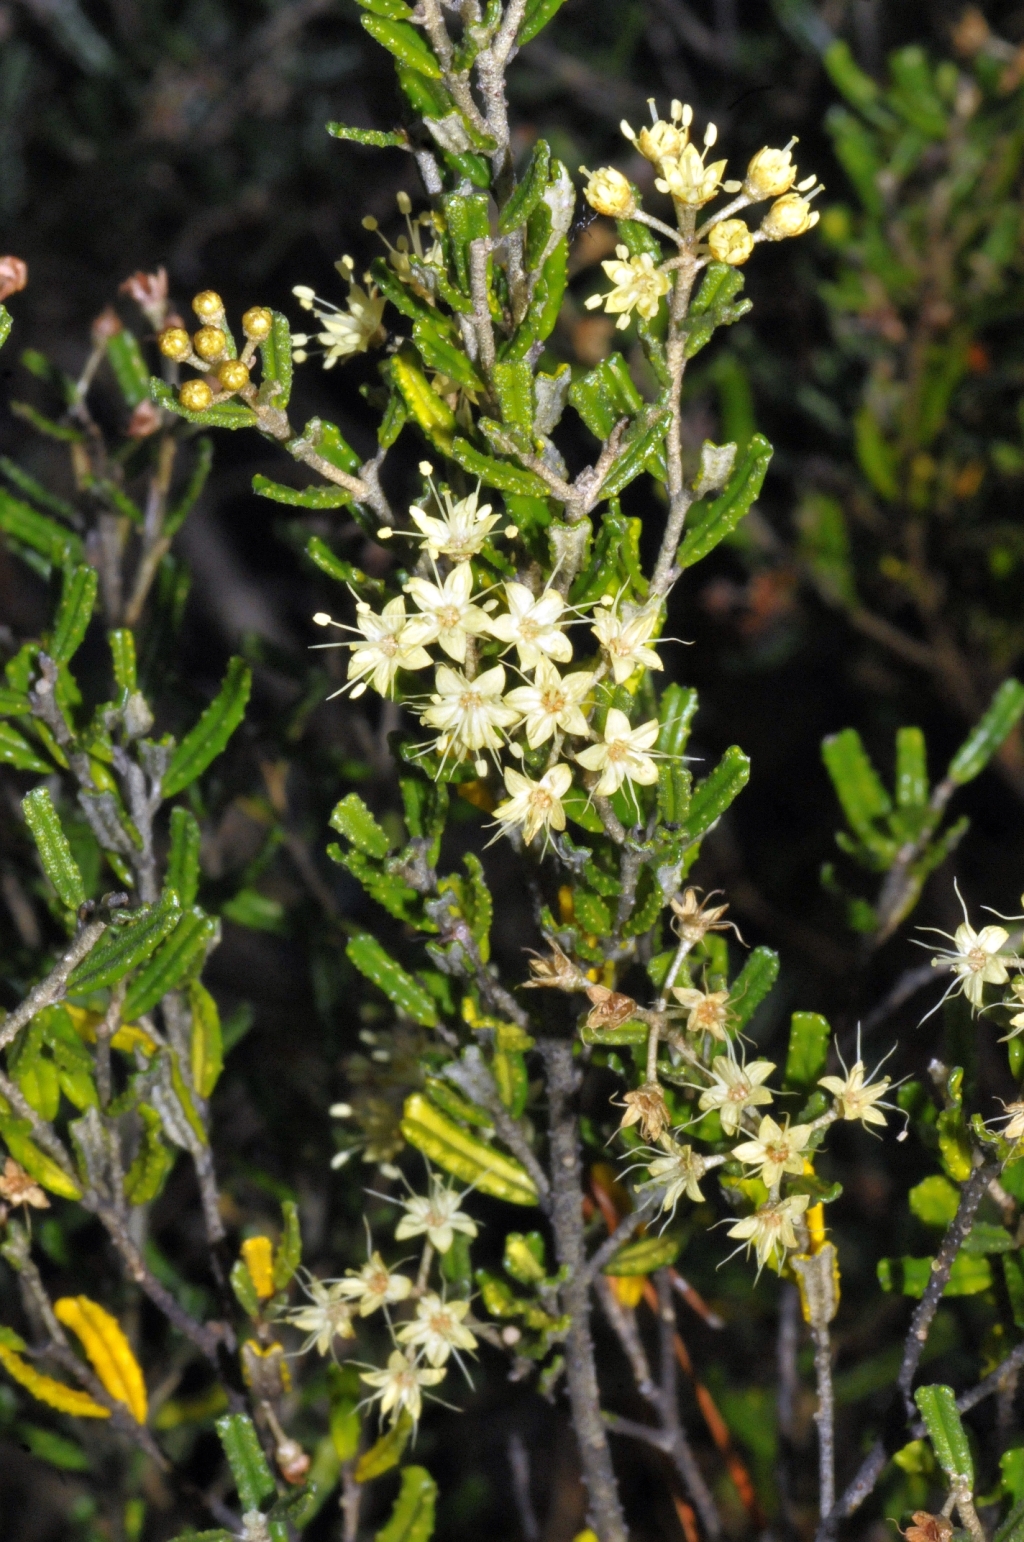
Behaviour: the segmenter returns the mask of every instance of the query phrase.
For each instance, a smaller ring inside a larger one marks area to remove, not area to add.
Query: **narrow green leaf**
[[[569,388],[569,399],[591,432],[600,440],[605,440],[620,419],[625,416],[631,417],[643,408],[643,399],[632,380],[625,361],[620,353],[613,353],[592,370],[576,379]]]
[[[287,407],[290,399],[292,380],[292,366],[290,328],[286,315],[272,310],[273,323],[270,333],[259,345],[262,368],[262,381],[258,395],[259,404],[282,409]]]
[[[201,839],[201,830],[194,816],[188,810],[177,806],[170,813],[170,845],[166,881],[167,887],[176,890],[183,908],[187,910],[194,905],[198,888]]]
[[[355,1469],[355,1481],[360,1484],[368,1482],[397,1465],[407,1445],[413,1430],[413,1422],[407,1411],[403,1409],[396,1421],[375,1444],[360,1457]]]
[[[135,1157],[125,1176],[125,1194],[131,1204],[140,1205],[151,1202],[162,1190],[176,1159],[175,1154],[162,1138],[160,1116],[155,1109],[145,1104],[140,1104],[137,1111],[143,1122],[142,1138]]]
[[[908,1196],[908,1201],[911,1212],[927,1225],[945,1229],[955,1217],[960,1199],[960,1190],[943,1174],[932,1174],[911,1189]]]
[[[419,32],[406,22],[392,20],[370,14],[359,19],[367,32],[405,66],[429,78],[441,80],[442,70],[435,56]]]
[[[137,671],[134,635],[130,629],[119,628],[108,632],[108,643],[111,653],[114,676],[119,690],[129,695],[133,694],[137,688]]]
[[[832,1032],[828,1021],[820,1014],[808,1012],[794,1012],[791,1017],[791,1025],[783,1085],[802,1090],[810,1088],[824,1071]]]
[[[985,713],[951,760],[947,774],[959,786],[972,780],[981,772],[1015,726],[1024,711],[1024,684],[1011,677],[1000,686]]]
[[[553,18],[565,0],[527,0],[524,16],[517,37],[517,44],[521,47],[533,39]]]
[[[19,732],[9,723],[0,723],[0,764],[10,765],[13,769],[47,775],[53,772],[53,766],[40,758],[39,754]]]
[[[532,434],[535,409],[533,374],[527,359],[496,362],[492,373],[504,421]]]
[[[243,718],[251,689],[251,670],[241,657],[232,657],[220,691],[198,722],[175,749],[162,785],[163,797],[169,798],[181,791],[199,776],[222,751]]]
[[[446,335],[434,318],[419,316],[413,324],[413,339],[426,367],[444,375],[461,387],[476,392],[485,391],[485,383],[466,355],[460,341]]]
[[[549,491],[546,483],[534,473],[504,461],[499,461],[476,450],[463,438],[455,436],[450,451],[452,458],[473,476],[477,477],[487,486],[515,494],[546,497]]]
[[[956,1398],[952,1388],[941,1384],[916,1388],[914,1399],[922,1416],[938,1462],[950,1480],[961,1480],[973,1487],[974,1471],[969,1442],[956,1406]]]
[[[691,841],[705,833],[731,804],[746,785],[750,775],[750,760],[738,746],[730,746],[709,776],[698,784],[692,793],[686,828]]]
[[[287,1286],[301,1263],[302,1255],[302,1248],[298,1208],[292,1200],[282,1202],[283,1228],[282,1236],[274,1255],[273,1272],[273,1281],[275,1290],[281,1291]]]
[[[0,530],[20,544],[38,553],[56,567],[70,562],[81,563],[84,557],[84,544],[78,535],[48,516],[39,512],[0,488]]]
[[[65,571],[61,598],[48,651],[57,664],[66,664],[71,660],[83,640],[94,608],[98,585],[98,573],[94,567],[81,565]]]
[[[603,1274],[616,1277],[646,1275],[674,1263],[679,1254],[681,1245],[679,1238],[654,1234],[623,1245],[602,1268]]]
[[[181,526],[191,511],[202,492],[212,467],[213,457],[213,443],[209,436],[204,435],[195,441],[196,459],[186,486],[177,503],[169,510],[164,523],[164,534],[171,537]]]
[[[190,1066],[193,1085],[200,1097],[207,1099],[212,1095],[223,1068],[223,1042],[219,1011],[215,1000],[197,978],[189,983],[189,1000],[192,1022],[190,1041]]]
[[[867,755],[857,729],[849,728],[823,740],[822,757],[848,822],[859,838],[867,844],[876,838],[873,822],[892,812],[891,801]]]
[[[730,986],[730,1025],[737,1033],[748,1024],[756,1009],[772,990],[779,973],[779,955],[769,948],[760,945],[751,952],[739,974]]]
[[[186,408],[180,403],[174,389],[164,381],[150,377],[150,397],[156,404],[191,423],[203,426],[236,429],[257,427],[259,420],[254,410],[234,400],[218,403],[202,411],[193,411]]]
[[[180,906],[177,894],[172,890],[165,890],[158,904],[124,925],[109,927],[94,949],[72,972],[68,984],[69,994],[84,994],[114,984],[155,952],[158,946],[177,924],[180,916]]]
[[[47,788],[42,786],[36,788],[22,800],[22,810],[36,846],[44,871],[61,900],[69,909],[77,910],[87,898],[81,872],[76,862]]]
[[[391,842],[370,811],[356,793],[350,793],[336,805],[329,820],[331,826],[367,856],[382,861],[389,853]]]
[[[522,180],[514,190],[500,213],[498,221],[498,231],[500,235],[507,235],[525,223],[536,208],[547,186],[550,163],[550,146],[546,140],[538,139],[534,146],[530,161]]]
[[[387,995],[398,1008],[422,1026],[431,1027],[437,1024],[437,1006],[427,991],[394,960],[389,956],[373,936],[362,932],[351,938],[346,946],[346,955],[360,972]]]
[[[252,490],[259,495],[285,505],[316,509],[332,509],[351,504],[353,500],[351,493],[334,484],[317,484],[299,490],[277,482],[261,474],[255,474],[252,483]]]
[[[346,125],[339,122],[329,122],[326,126],[328,133],[337,138],[371,147],[382,148],[392,147],[401,148],[408,148],[408,136],[403,130],[391,131],[370,130]]]
[[[434,1530],[437,1485],[427,1470],[422,1467],[411,1465],[403,1469],[401,1476],[401,1488],[388,1521],[376,1534],[375,1542],[429,1542]]]
[[[123,1017],[129,1022],[153,1009],[168,991],[176,989],[192,974],[200,968],[209,949],[219,936],[219,921],[194,907],[181,915],[173,931],[136,975],[127,992],[123,1007]]]
[[[622,448],[601,488],[602,497],[616,498],[645,468],[649,470],[652,453],[658,450],[667,431],[670,417],[668,410],[655,405],[647,409],[624,435]]]
[[[759,496],[773,451],[772,447],[762,435],[755,433],[741,456],[722,493],[709,503],[695,505],[689,516],[689,527],[678,550],[676,562],[680,568],[688,568],[704,557],[734,530]]]
[[[3,305],[0,305],[0,347],[2,347],[7,340],[9,336],[13,323],[11,315]]]
[[[265,1459],[252,1421],[245,1414],[224,1415],[216,1421],[216,1429],[229,1463],[243,1511],[256,1510],[264,1499],[275,1492],[276,1484]]]
[[[129,409],[133,410],[143,401],[148,399],[150,374],[135,336],[130,330],[123,328],[107,338],[106,353],[122,395]]]
[[[232,1267],[229,1278],[234,1295],[244,1311],[254,1320],[260,1316],[261,1308],[260,1300],[250,1273],[244,1259],[239,1258]]]
[[[896,737],[896,803],[899,808],[922,808],[927,805],[929,793],[926,744],[922,730],[914,727],[899,728]]]

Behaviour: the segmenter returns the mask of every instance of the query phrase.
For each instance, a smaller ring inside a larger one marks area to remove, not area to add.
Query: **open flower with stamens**
[[[345,627],[320,611],[312,618],[316,624],[362,633],[362,639],[348,643],[315,645],[323,648],[347,646],[352,650],[347,673],[349,682],[357,682],[351,692],[353,699],[365,693],[367,682],[382,696],[392,694],[399,670],[418,670],[434,664],[432,658],[409,632],[404,600],[400,595],[386,604],[378,616],[364,601],[356,605],[356,628]]]
[[[654,606],[628,618],[621,617],[613,607],[598,612],[592,630],[605,653],[611,666],[615,684],[622,684],[640,667],[661,671],[664,666],[655,649],[647,645],[659,621],[659,606]]]
[[[661,192],[670,194],[676,202],[692,207],[700,207],[714,198],[720,187],[727,163],[725,159],[705,165],[705,154],[717,141],[717,130],[713,124],[708,124],[704,138],[704,149],[701,153],[692,142],[688,142],[677,155],[663,157],[660,162],[661,176],[655,180],[655,186]]]
[[[648,102],[652,120],[651,128],[644,126],[637,135],[626,120],[622,120],[620,127],[622,133],[644,157],[657,165],[665,158],[679,156],[688,142],[693,115],[692,108],[674,99],[671,104],[670,121],[658,118],[655,98],[650,98]]]
[[[593,790],[596,796],[611,796],[627,781],[641,785],[651,785],[657,781],[657,766],[647,751],[652,748],[660,733],[660,725],[655,718],[633,730],[625,713],[611,707],[607,713],[603,736],[599,742],[576,754],[576,760],[587,769],[601,772],[600,777]]]
[[[555,730],[582,737],[588,736],[589,730],[581,705],[593,687],[596,677],[592,672],[578,671],[562,676],[546,656],[538,660],[533,683],[511,690],[504,700],[522,717],[529,747],[535,749],[552,737]]]
[[[520,664],[524,670],[534,670],[545,656],[563,663],[572,660],[572,644],[559,625],[565,606],[564,598],[554,589],[547,589],[537,598],[530,589],[520,583],[506,583],[504,587],[509,611],[490,620],[489,629],[493,636],[517,648]]]
[[[381,1415],[390,1416],[390,1423],[395,1424],[403,1411],[408,1413],[415,1427],[422,1413],[423,1388],[435,1386],[444,1379],[446,1372],[443,1368],[424,1368],[406,1352],[396,1349],[390,1355],[386,1369],[362,1372],[360,1380],[377,1389],[370,1401],[380,1400]]]
[[[560,763],[551,768],[538,780],[534,781],[512,768],[505,768],[504,777],[510,800],[500,805],[495,811],[495,818],[507,827],[522,826],[524,840],[529,844],[542,829],[547,837],[551,830],[559,832],[566,828],[566,817],[561,800],[571,787],[572,773],[570,766]]]
[[[445,652],[459,663],[465,663],[469,635],[480,635],[489,629],[490,619],[483,609],[471,603],[473,576],[471,563],[465,562],[455,566],[443,582],[434,583],[419,577],[412,577],[404,587],[418,608],[418,613],[410,617],[404,635],[410,643],[424,645],[438,643]]]
[[[1024,1006],[1024,977],[1018,976],[1010,982],[1015,1000],[1007,999],[1001,1005],[1008,1007]],[[1008,1021],[1011,1032],[1004,1036],[999,1042],[1007,1042],[1015,1038],[1024,1031],[1024,1010],[1018,1012]]]
[[[1004,1139],[1015,1144],[1024,1139],[1024,1101],[1013,1101],[1004,1105],[1004,1114],[992,1122],[992,1127],[997,1128],[1001,1125],[999,1132]]]
[[[1005,984],[1009,978],[1007,966],[1018,962],[1013,955],[1004,955],[1002,951],[1010,936],[1004,927],[988,925],[976,932],[969,922],[966,907],[957,889],[965,919],[952,936],[935,928],[926,928],[952,941],[952,949],[939,949],[931,960],[933,968],[949,968],[955,978],[941,999],[962,993],[976,1011],[983,1005],[985,984]]]
[[[762,1206],[750,1216],[742,1218],[731,1227],[727,1235],[744,1240],[755,1248],[759,1271],[774,1257],[780,1266],[787,1252],[799,1246],[794,1227],[802,1218],[809,1205],[808,1195],[797,1194]]]
[[[637,257],[630,257],[628,246],[620,245],[616,247],[616,258],[602,262],[602,268],[615,287],[605,295],[593,294],[584,303],[587,310],[603,307],[607,313],[618,315],[616,326],[621,330],[628,326],[634,308],[645,320],[652,320],[657,313],[661,299],[670,291],[672,281],[671,275],[656,267],[652,255],[646,252]]]
[[[661,1206],[662,1211],[673,1212],[684,1194],[695,1203],[702,1203],[704,1196],[698,1184],[708,1170],[708,1165],[704,1157],[689,1145],[679,1145],[672,1141],[669,1155],[660,1156],[648,1165],[649,1181],[638,1186],[642,1189],[666,1186]]]
[[[800,1175],[804,1170],[804,1151],[811,1133],[810,1125],[780,1126],[769,1114],[761,1118],[756,1138],[742,1143],[733,1149],[732,1157],[745,1165],[759,1168],[762,1180],[769,1189],[776,1185],[785,1173]]]
[[[429,514],[417,505],[411,506],[409,512],[420,533],[417,538],[422,539],[429,556],[435,560],[440,554],[455,562],[465,562],[480,551],[490,531],[498,521],[500,516],[492,513],[490,504],[479,505],[479,487],[460,500],[453,500],[447,487],[435,491],[435,495],[443,510],[441,518]]]
[[[344,310],[316,296],[312,289],[303,285],[295,286],[292,291],[304,309],[312,312],[322,324],[323,330],[313,335],[324,350],[323,368],[330,369],[338,362],[383,341],[386,336],[381,323],[386,302],[373,285],[367,291],[353,281],[354,264],[350,258],[345,258],[337,265],[349,284],[348,308]],[[301,364],[308,356],[306,349],[311,337],[304,334],[292,334],[292,359]]]
[[[315,1345],[320,1356],[325,1356],[331,1349],[335,1338],[352,1338],[355,1334],[352,1318],[352,1310],[342,1281],[321,1281],[301,1267],[297,1272],[301,1287],[308,1298],[310,1304],[290,1309],[280,1314],[280,1319],[308,1335],[299,1352],[304,1354]]]
[[[773,1093],[763,1084],[776,1068],[774,1063],[761,1059],[742,1065],[730,1054],[719,1054],[711,1061],[708,1071],[714,1083],[701,1093],[698,1106],[701,1111],[718,1110],[723,1131],[727,1136],[733,1136],[738,1132],[743,1115],[748,1108],[770,1104],[773,1100]]]
[[[692,1034],[707,1033],[719,1041],[727,1042],[729,1037],[727,1028],[729,1000],[729,989],[710,992],[690,987],[673,987],[672,994],[688,1012],[686,1031]]]
[[[870,1124],[884,1127],[888,1121],[879,1108],[893,1106],[880,1101],[891,1084],[891,1078],[886,1076],[876,1083],[865,1083],[865,1065],[859,1058],[843,1078],[831,1075],[820,1078],[818,1083],[834,1096],[837,1115],[844,1121],[861,1122],[865,1127]]]
[[[439,730],[438,748],[443,754],[452,749],[458,756],[483,749],[497,750],[503,742],[500,731],[518,721],[519,713],[503,701],[505,671],[501,664],[479,675],[472,682],[462,672],[441,664],[436,672],[434,693],[431,697],[431,705],[420,716],[426,726]]]
[[[341,1295],[359,1303],[359,1316],[368,1316],[380,1308],[406,1299],[412,1288],[412,1281],[406,1276],[391,1272],[384,1263],[379,1252],[373,1252],[365,1265],[358,1271],[348,1270],[344,1279],[337,1283]]]
[[[429,1196],[412,1195],[401,1202],[406,1213],[395,1229],[395,1240],[399,1242],[424,1235],[439,1254],[446,1254],[453,1244],[455,1231],[474,1239],[478,1235],[476,1222],[459,1208],[464,1195],[447,1186],[441,1178],[432,1175]]]
[[[476,1337],[462,1322],[469,1310],[469,1302],[464,1300],[447,1301],[434,1293],[428,1293],[418,1302],[415,1320],[403,1325],[396,1334],[399,1341],[422,1353],[429,1365],[439,1368],[445,1364],[453,1350],[474,1350],[477,1345]]]

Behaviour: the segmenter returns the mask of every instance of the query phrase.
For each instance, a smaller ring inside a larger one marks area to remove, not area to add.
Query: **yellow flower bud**
[[[754,247],[754,236],[742,219],[728,219],[714,226],[708,235],[708,245],[714,260],[732,265],[742,265],[749,259]]]
[[[223,390],[230,392],[237,392],[249,383],[250,376],[248,367],[240,360],[226,360],[219,365],[216,371],[217,378]]]
[[[271,311],[265,307],[252,307],[243,314],[241,322],[243,332],[246,337],[256,341],[261,341],[269,335],[273,325],[273,319]]]
[[[776,241],[801,235],[818,223],[819,215],[817,211],[812,210],[809,201],[794,192],[777,199],[762,221],[760,229],[766,239]]]
[[[188,334],[182,327],[171,327],[160,333],[158,339],[158,346],[161,353],[164,357],[179,362],[187,358],[191,351],[191,341]]]
[[[629,218],[635,210],[635,202],[632,189],[626,177],[614,168],[604,167],[593,173],[581,167],[581,171],[588,176],[589,180],[584,190],[584,197],[598,214],[616,218]]]
[[[226,340],[224,332],[219,327],[205,326],[198,330],[193,339],[193,346],[198,356],[208,362],[213,362],[224,356]]]
[[[797,175],[797,169],[791,159],[791,145],[783,149],[763,148],[752,158],[748,166],[744,184],[744,193],[754,201],[776,198],[786,193],[792,187]]]
[[[208,408],[212,400],[213,391],[205,379],[191,379],[183,384],[179,392],[179,401],[187,410],[199,412]]]
[[[203,291],[195,296],[192,303],[194,312],[202,321],[207,322],[215,320],[224,314],[224,306],[221,298],[215,291]]]

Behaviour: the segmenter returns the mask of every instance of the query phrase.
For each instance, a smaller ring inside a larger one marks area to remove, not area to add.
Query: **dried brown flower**
[[[625,1094],[623,1100],[626,1110],[620,1124],[621,1129],[638,1123],[641,1136],[645,1141],[656,1143],[671,1122],[669,1112],[660,1083],[649,1081],[636,1090]]]
[[[119,293],[126,294],[139,306],[154,329],[161,330],[166,323],[168,284],[166,269],[161,267],[151,274],[140,270],[129,276],[119,287]]]
[[[0,1178],[0,1195],[12,1205],[27,1205],[40,1209],[50,1208],[50,1202],[43,1190],[13,1158],[8,1157],[5,1163],[3,1174]]]
[[[908,1542],[948,1542],[954,1529],[952,1522],[946,1517],[919,1510],[912,1515],[913,1524],[902,1533]]]
[[[673,928],[680,939],[692,946],[701,941],[708,932],[733,929],[737,937],[742,941],[739,931],[734,922],[721,920],[729,905],[711,906],[707,903],[718,891],[712,891],[703,903],[698,897],[699,891],[689,886],[684,892],[681,900],[677,895],[671,901],[671,907],[674,913]]]
[[[588,983],[585,976],[553,939],[547,938],[552,953],[549,959],[536,956],[530,957],[530,968],[534,978],[524,983],[523,988],[553,988],[571,992],[587,989]]]
[[[123,330],[123,324],[112,306],[108,306],[92,321],[91,334],[93,342],[97,344],[105,342]]]
[[[22,290],[26,287],[28,280],[28,270],[27,265],[22,259],[10,255],[0,257],[0,301],[6,300],[9,296]]]
[[[593,1006],[586,1020],[586,1026],[591,1029],[609,1029],[618,1027],[636,1015],[637,1003],[633,998],[598,984],[591,984],[586,987],[586,993]]]
[[[127,436],[135,438],[143,438],[151,435],[160,428],[161,416],[159,409],[150,400],[144,400],[138,404],[132,413],[127,426]]]

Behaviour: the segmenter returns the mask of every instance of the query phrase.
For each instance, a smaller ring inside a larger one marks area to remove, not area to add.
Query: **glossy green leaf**
[[[914,1391],[914,1399],[922,1416],[938,1462],[951,1481],[962,1481],[973,1487],[974,1470],[969,1441],[956,1405],[954,1389],[944,1385],[921,1386]]]
[[[32,1126],[27,1119],[19,1119],[0,1114],[0,1135],[10,1154],[38,1184],[50,1192],[62,1197],[76,1200],[81,1198],[82,1190],[78,1183],[65,1172],[62,1166],[39,1148],[31,1138]]]
[[[498,220],[498,233],[505,236],[525,224],[537,206],[547,186],[550,163],[550,147],[545,139],[538,139],[535,143],[529,163],[523,177],[500,212]]]
[[[249,1317],[255,1320],[261,1315],[261,1303],[250,1273],[244,1259],[239,1258],[232,1267],[229,1278],[232,1290],[239,1304]]]
[[[867,845],[873,847],[878,845],[878,836],[873,822],[892,812],[891,800],[869,759],[857,730],[849,728],[823,740],[822,757],[846,817],[855,834]]]
[[[162,1123],[159,1115],[155,1109],[143,1103],[138,1106],[137,1112],[142,1121],[142,1134],[136,1154],[125,1176],[125,1195],[132,1205],[148,1204],[160,1194],[176,1159],[175,1154],[162,1138]]]
[[[517,37],[518,46],[522,46],[533,39],[551,21],[565,0],[527,0],[523,18]]]
[[[415,923],[421,930],[436,930],[434,924],[422,918],[422,897],[401,877],[389,873],[376,862],[368,858],[358,849],[343,850],[337,843],[330,843],[326,849],[327,856],[350,872],[373,899],[398,920]]]
[[[435,1508],[437,1485],[426,1469],[412,1464],[401,1471],[401,1488],[388,1521],[376,1534],[375,1542],[429,1542],[434,1530]]]
[[[744,452],[739,456],[734,470],[721,494],[709,503],[693,506],[688,517],[688,527],[676,557],[676,564],[684,570],[703,558],[734,530],[759,496],[773,451],[767,440],[761,434],[754,434]]]
[[[81,872],[72,854],[70,846],[47,788],[43,786],[36,788],[22,800],[22,810],[36,846],[43,869],[62,902],[70,909],[77,910],[85,901],[87,897]],[[0,724],[0,733],[7,726]]]
[[[13,323],[11,315],[3,305],[0,305],[0,347],[2,347],[7,340],[9,336]]]
[[[352,792],[335,805],[329,821],[331,826],[367,856],[382,861],[389,853],[391,842],[361,798]]]
[[[217,403],[201,411],[192,411],[181,404],[173,388],[163,381],[151,376],[150,385],[150,397],[156,404],[189,422],[202,426],[235,429],[258,427],[259,418],[254,410],[234,400]]]
[[[791,1024],[784,1078],[786,1088],[809,1089],[825,1071],[832,1028],[821,1014],[806,1012],[794,1012],[791,1017]]]
[[[0,764],[10,765],[13,769],[47,775],[53,773],[54,767],[42,759],[38,753],[22,735],[10,723],[0,723]]]
[[[756,1009],[773,988],[779,974],[779,955],[769,948],[760,945],[750,953],[742,969],[730,987],[730,1024],[737,1033],[748,1024]]]
[[[461,342],[446,336],[433,318],[418,317],[413,324],[413,339],[426,367],[439,373],[463,388],[476,392],[485,391],[485,382],[467,356]]]
[[[750,772],[750,759],[738,746],[731,746],[725,752],[712,772],[693,789],[686,826],[688,836],[692,840],[705,833],[731,804],[747,784]]]
[[[166,880],[167,887],[176,890],[184,910],[190,909],[194,905],[198,888],[201,839],[201,830],[194,816],[188,810],[177,806],[170,813],[170,844]]]
[[[667,409],[655,405],[647,408],[623,436],[622,447],[601,487],[602,497],[615,498],[643,471],[650,468],[652,454],[659,451],[669,425],[670,414]]]
[[[534,496],[546,496],[549,490],[546,483],[535,474],[505,461],[499,461],[476,450],[463,438],[455,436],[450,449],[451,456],[472,476],[478,477],[484,485],[515,494]]]
[[[569,390],[569,399],[591,432],[600,440],[605,440],[622,416],[631,417],[643,408],[644,402],[631,377],[626,363],[621,354],[613,353],[592,370],[574,380]]]
[[[337,138],[375,148],[386,148],[391,147],[404,148],[408,147],[408,136],[403,130],[389,131],[373,130],[350,126],[339,122],[329,122],[326,126],[327,132]]]
[[[903,727],[898,730],[896,736],[896,803],[899,808],[922,808],[927,805],[929,793],[926,744],[922,731],[914,727]]]
[[[137,688],[137,668],[134,635],[129,628],[118,628],[108,632],[107,637],[111,654],[114,677],[119,691],[128,695],[133,694]]]
[[[951,760],[947,774],[957,785],[963,785],[979,775],[1024,713],[1024,684],[1010,677],[1000,686],[985,713]]]
[[[181,913],[178,895],[172,890],[165,890],[159,902],[125,924],[110,926],[90,953],[73,971],[68,982],[69,994],[85,994],[115,983],[155,953],[160,944],[178,923]]]
[[[533,374],[528,361],[522,359],[495,363],[492,374],[504,422],[532,434],[535,410]]]
[[[884,1291],[899,1293],[914,1298],[921,1298],[932,1275],[931,1267],[932,1259],[928,1257],[904,1257],[895,1259],[881,1259],[877,1267],[879,1283]],[[972,1257],[962,1252],[954,1261],[944,1295],[950,1297],[974,1295],[990,1289],[992,1284],[992,1270],[987,1258]]]
[[[251,689],[251,670],[241,657],[233,657],[230,661],[220,691],[202,715],[199,721],[175,749],[162,785],[163,797],[169,798],[181,791],[199,776],[222,751],[243,718]]]
[[[437,1022],[436,1004],[425,988],[392,959],[372,935],[362,932],[351,938],[346,946],[346,955],[359,971],[375,985],[404,1013],[423,1026],[435,1026]]]
[[[293,488],[277,482],[261,474],[255,474],[252,481],[252,488],[255,493],[276,502],[290,506],[315,509],[330,509],[342,507],[352,503],[353,495],[340,486],[329,484],[317,484],[301,489]]]
[[[290,326],[286,316],[280,312],[272,311],[272,327],[268,335],[259,345],[262,370],[262,380],[258,394],[260,404],[284,410],[289,404],[292,382],[292,363]]]
[[[359,18],[365,30],[403,65],[429,78],[441,80],[442,70],[436,58],[419,31],[408,23],[370,14]]]
[[[123,328],[107,338],[106,353],[120,390],[129,409],[133,410],[142,402],[148,399],[150,374],[137,340],[130,330]]]
[[[945,1229],[955,1217],[960,1202],[960,1190],[942,1174],[931,1174],[909,1191],[908,1200],[911,1212],[927,1225]]]
[[[482,1192],[518,1205],[531,1206],[538,1204],[538,1194],[532,1179],[521,1164],[470,1133],[444,1114],[420,1093],[413,1093],[405,1101],[401,1126],[403,1137],[431,1162]]]
[[[263,1499],[276,1492],[276,1484],[264,1457],[259,1440],[251,1420],[243,1414],[228,1414],[217,1420],[215,1426],[228,1460],[243,1511],[256,1510]]]

